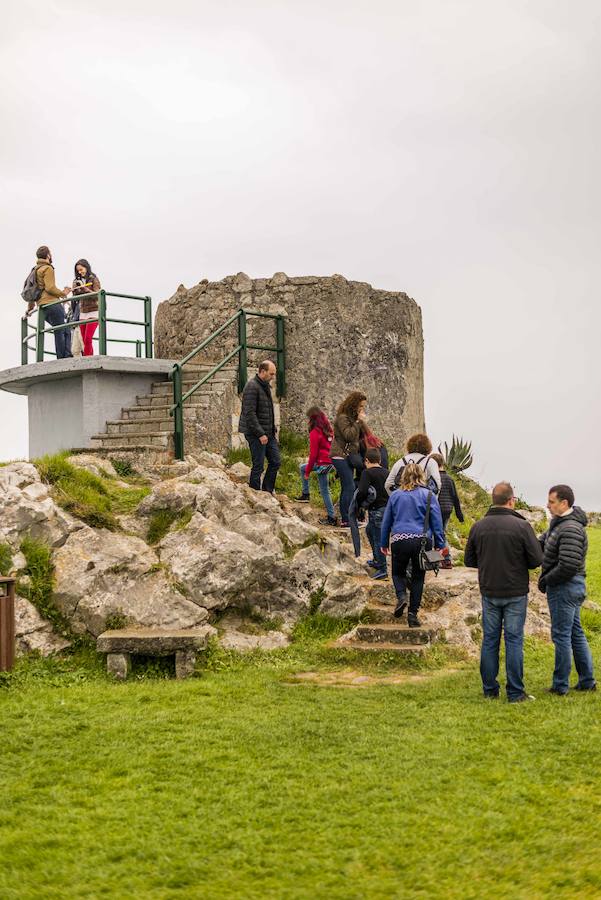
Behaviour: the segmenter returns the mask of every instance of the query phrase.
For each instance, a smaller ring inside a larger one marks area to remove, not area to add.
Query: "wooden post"
[[[14,667],[15,651],[15,578],[0,577],[0,671],[9,671]]]

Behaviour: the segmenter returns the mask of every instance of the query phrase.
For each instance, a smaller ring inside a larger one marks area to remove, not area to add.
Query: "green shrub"
[[[124,479],[137,477],[139,473],[131,464],[128,460],[124,460],[116,458],[110,458],[110,461],[120,478]]]
[[[17,586],[19,594],[27,599],[35,606],[42,616],[50,621],[57,631],[65,635],[70,635],[70,627],[68,621],[55,604],[53,599],[54,579],[54,567],[52,561],[51,548],[40,542],[27,537],[22,541],[20,549],[26,560],[26,565],[23,574],[29,576],[29,583],[19,582]]]
[[[5,543],[0,543],[0,576],[8,576],[12,569],[13,562],[11,549],[9,545]]]
[[[193,513],[191,508],[188,507],[180,511],[176,511],[171,509],[163,509],[159,510],[152,515],[148,528],[146,540],[151,545],[158,544],[169,531],[172,525],[176,523],[178,528],[184,528],[189,522]]]

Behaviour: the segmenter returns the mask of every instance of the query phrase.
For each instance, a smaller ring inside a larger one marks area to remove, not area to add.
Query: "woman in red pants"
[[[85,259],[79,259],[75,265],[75,277],[73,283],[73,295],[79,298],[80,310],[79,314],[80,328],[83,345],[83,356],[90,356],[94,353],[92,339],[97,327],[97,321],[92,321],[89,325],[86,320],[93,320],[98,318],[98,300],[97,293],[101,288],[99,279],[91,270],[90,263]],[[89,297],[85,295],[94,295]]]

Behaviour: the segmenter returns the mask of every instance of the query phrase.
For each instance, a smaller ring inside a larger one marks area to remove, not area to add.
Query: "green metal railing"
[[[136,357],[142,357],[142,347],[146,358],[153,358],[152,319],[152,297],[121,294],[101,290],[97,293],[83,295],[87,299],[98,297],[98,318],[83,320],[85,324],[98,323],[98,336],[93,339],[98,342],[98,355],[107,355],[107,344],[112,343],[133,344],[136,348]],[[46,327],[45,309],[66,301],[57,299],[55,302],[38,307],[37,325],[32,325],[28,316],[23,316],[21,320],[21,365],[29,364],[29,351],[34,350],[36,362],[43,362],[46,355],[57,356],[54,352],[44,349],[45,335],[78,327],[83,322],[77,321],[69,322],[56,326]],[[141,321],[107,317],[106,297],[142,301],[144,305],[144,321]],[[144,330],[144,339],[130,339],[107,337],[107,323],[141,326]],[[29,342],[35,337],[35,347],[30,346]]]
[[[174,441],[175,459],[184,460],[184,428],[183,403],[217,373],[234,357],[238,355],[238,392],[242,392],[248,378],[248,350],[258,350],[276,353],[277,362],[276,391],[279,398],[284,397],[286,392],[285,363],[285,320],[283,316],[240,309],[185,357],[174,365],[169,376],[173,383],[173,404],[170,408],[170,413],[174,418]],[[189,362],[208,346],[228,328],[238,322],[238,345],[187,391],[183,394],[182,385],[182,370],[184,365]],[[276,347],[247,343],[247,318],[251,316],[275,320],[276,326]]]

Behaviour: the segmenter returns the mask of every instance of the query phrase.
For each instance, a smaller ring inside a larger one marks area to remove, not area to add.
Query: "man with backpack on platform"
[[[70,289],[61,290],[56,285],[51,252],[47,246],[43,245],[38,248],[36,255],[36,263],[26,279],[21,296],[28,304],[28,314],[32,313],[37,303],[38,308],[47,307],[44,311],[45,322],[51,326],[65,325],[65,311],[62,303],[56,303],[57,299],[65,299]],[[68,328],[54,332],[55,349],[57,359],[72,357],[71,348],[71,336]]]

